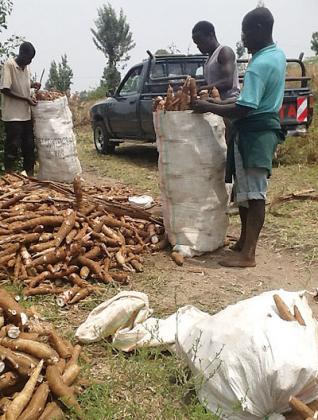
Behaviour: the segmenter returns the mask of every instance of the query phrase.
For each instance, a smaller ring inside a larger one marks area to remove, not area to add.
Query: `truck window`
[[[197,68],[195,75],[196,78],[203,78],[204,74],[204,69],[203,64]]]
[[[141,78],[142,66],[134,68],[133,68],[127,76],[126,80],[118,93],[120,97],[121,96],[127,96],[137,94],[140,90]]]
[[[152,80],[160,78],[165,77],[165,69],[163,64],[161,63],[156,63],[152,66],[151,70],[150,77]]]
[[[202,63],[198,62],[188,62],[184,63],[184,74],[190,75],[193,77],[199,78],[203,76],[203,61]]]
[[[181,63],[168,63],[167,65],[167,69],[168,77],[179,76],[184,75],[184,72],[183,72]]]

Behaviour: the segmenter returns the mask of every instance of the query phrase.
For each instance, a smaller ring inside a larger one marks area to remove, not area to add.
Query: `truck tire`
[[[111,143],[105,126],[103,122],[101,121],[98,121],[94,122],[94,144],[96,149],[98,153],[103,154],[110,154],[114,152],[115,148],[115,144]]]

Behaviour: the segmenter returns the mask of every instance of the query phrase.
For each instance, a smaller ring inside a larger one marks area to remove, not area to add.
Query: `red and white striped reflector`
[[[306,122],[307,120],[308,114],[307,101],[307,97],[298,97],[297,100],[297,121],[300,122]]]

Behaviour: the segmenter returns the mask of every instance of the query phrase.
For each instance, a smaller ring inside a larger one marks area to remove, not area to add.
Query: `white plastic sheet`
[[[288,401],[292,394],[307,403],[317,398],[318,394],[318,327],[303,292],[288,292],[280,290],[267,292],[255,297],[237,303],[212,316],[192,306],[185,306],[166,319],[147,318],[151,315],[146,295],[135,292],[124,292],[95,309],[84,324],[80,326],[76,334],[79,340],[85,342],[95,341],[99,338],[95,331],[100,331],[99,337],[113,334],[113,344],[116,348],[127,351],[146,346],[156,346],[164,344],[174,345],[178,354],[185,360],[191,370],[199,399],[210,411],[222,413],[222,418],[255,420],[260,419],[278,420],[284,418],[280,415],[289,409]],[[292,311],[295,304],[299,309],[307,326],[302,326],[297,321],[287,322],[280,318],[273,299],[275,293],[279,294]]]
[[[160,111],[155,112],[153,116],[159,154],[159,172],[162,208],[165,228],[170,242],[178,251],[186,256],[193,256],[212,251],[223,246],[228,225],[227,208],[228,196],[224,181],[225,173],[226,148],[223,118],[213,114],[196,114],[191,111],[177,112],[172,111],[168,112]]]
[[[308,403],[318,397],[318,333],[317,322],[312,316],[312,312],[303,294],[281,291],[271,291],[228,307],[215,315],[205,317],[186,325],[182,317],[178,320],[177,347],[179,352],[185,359],[197,381],[197,392],[200,400],[212,411],[221,410],[225,418],[242,419],[263,419],[267,416],[272,416],[271,419],[280,419],[279,414],[289,409],[288,401],[291,394]],[[273,298],[273,293],[278,293],[292,311],[296,303],[306,323],[306,327],[299,325],[297,321],[287,322],[279,317]]]
[[[76,140],[73,129],[72,115],[66,97],[62,97],[52,101],[39,101],[36,107],[32,107],[32,114],[34,122],[34,133],[36,146],[38,151],[39,169],[39,179],[69,183],[73,182],[74,177],[81,174],[81,166],[77,155]]]

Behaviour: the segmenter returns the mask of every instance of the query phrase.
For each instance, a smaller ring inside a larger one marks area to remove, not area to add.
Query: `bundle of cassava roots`
[[[175,93],[173,87],[169,84],[166,97],[164,98],[161,96],[156,97],[153,102],[153,110],[154,112],[162,110],[167,111],[181,111],[190,110],[194,102],[198,99],[206,100],[212,97],[214,101],[220,100],[220,96],[218,90],[214,86],[211,91],[207,90],[202,90],[198,93],[196,81],[193,77],[188,76],[185,81],[182,87],[179,87]]]
[[[62,97],[65,96],[65,93],[60,92],[56,91],[46,91],[42,90],[44,91],[36,91],[34,96],[37,101],[53,101]]]
[[[0,279],[10,279],[15,283],[24,287],[23,292],[25,297],[50,294],[56,295],[59,306],[76,303],[93,293],[100,293],[101,284],[111,285],[115,283],[128,284],[131,273],[143,271],[144,253],[157,251],[167,246],[161,219],[152,217],[149,212],[129,205],[128,198],[131,192],[128,188],[118,185],[109,187],[87,186],[78,176],[74,181],[73,187],[51,182],[42,182],[15,174],[0,177]]]
[[[26,310],[16,302],[14,298],[4,290],[0,288],[0,405],[1,419],[8,420],[35,420],[62,419],[66,418],[63,411],[66,406],[73,415],[82,418],[82,414],[76,396],[81,390],[78,377],[81,371],[78,361],[82,346],[72,344],[61,337],[50,323],[43,322],[30,310]]]

